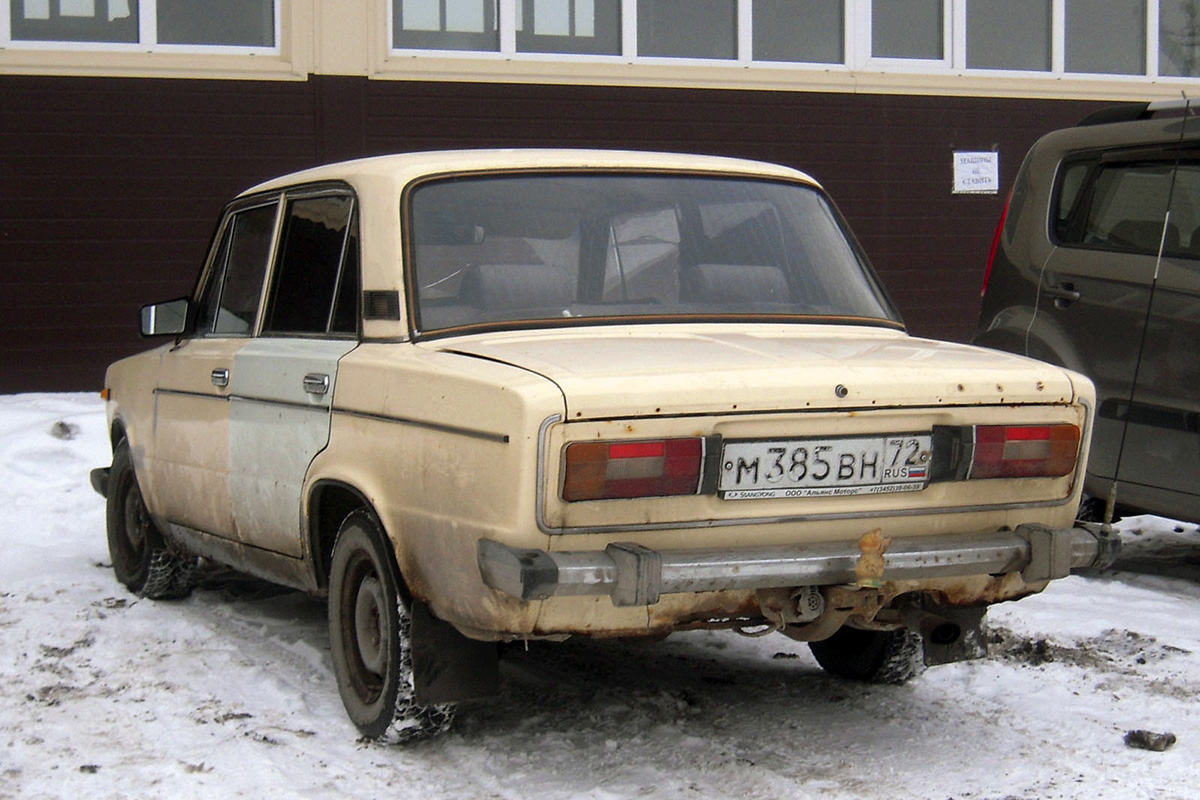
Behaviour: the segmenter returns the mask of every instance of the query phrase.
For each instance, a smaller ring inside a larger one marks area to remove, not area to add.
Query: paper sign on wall
[[[954,151],[954,179],[953,194],[997,194],[999,190],[999,153],[995,151]]]

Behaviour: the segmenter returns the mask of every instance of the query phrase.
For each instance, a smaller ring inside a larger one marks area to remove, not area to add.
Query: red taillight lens
[[[999,220],[995,229],[990,249],[984,277],[982,283],[980,295],[982,298],[985,295],[1002,233],[1004,228],[1012,197],[1011,189],[1006,199]]]
[[[627,442],[590,442],[569,444],[565,451],[565,477],[563,487],[563,499],[568,501],[683,495],[695,494],[699,490],[704,451],[703,440],[697,438]]]
[[[1034,426],[979,426],[974,429],[974,453],[968,477],[972,479],[989,478],[1059,477],[1070,474],[1075,468],[1079,450],[1080,432],[1078,427],[1068,424]]]

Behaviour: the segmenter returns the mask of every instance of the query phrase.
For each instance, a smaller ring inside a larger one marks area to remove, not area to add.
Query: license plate
[[[812,497],[921,491],[928,482],[932,436],[918,434],[844,438],[761,441],[730,441],[723,444],[718,490],[725,500],[790,497]]]

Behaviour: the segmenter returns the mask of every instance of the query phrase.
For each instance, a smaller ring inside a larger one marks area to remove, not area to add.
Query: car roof
[[[1200,139],[1200,118],[1194,117],[1195,107],[1173,103],[1151,104],[1140,103],[1112,106],[1090,114],[1073,127],[1059,129],[1045,135],[1035,145],[1038,149],[1051,148],[1058,151],[1071,151],[1112,147],[1129,147],[1189,143]]]
[[[429,151],[378,156],[329,164],[277,177],[246,190],[242,196],[304,184],[344,180],[352,185],[389,183],[400,187],[416,179],[446,174],[500,172],[525,169],[538,170],[576,169],[583,170],[637,170],[704,172],[791,180],[820,185],[806,173],[777,164],[728,157],[662,152],[588,149],[496,149]]]

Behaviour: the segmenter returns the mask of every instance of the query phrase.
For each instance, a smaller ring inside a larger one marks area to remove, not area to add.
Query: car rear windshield
[[[899,325],[899,318],[857,248],[848,239],[836,210],[818,189],[802,183],[701,176],[591,173],[483,176],[437,180],[419,185],[410,195],[408,277],[415,329],[421,334],[487,327],[538,327],[616,322],[783,319]]]

